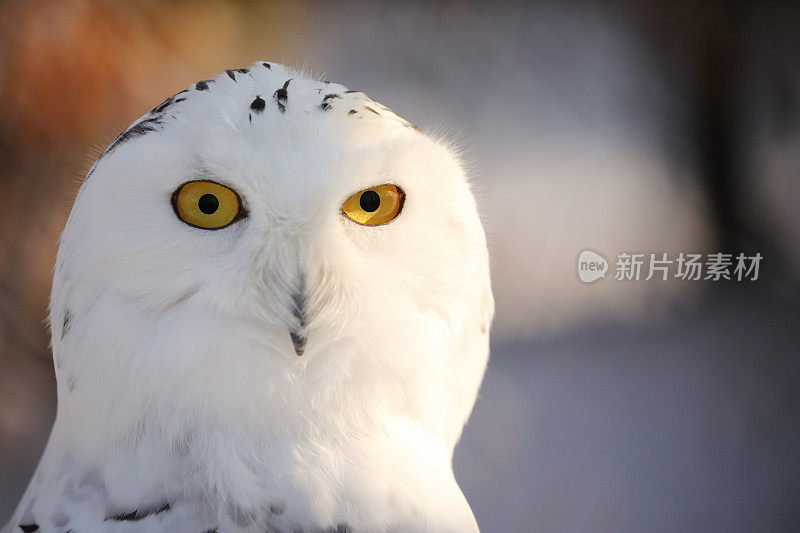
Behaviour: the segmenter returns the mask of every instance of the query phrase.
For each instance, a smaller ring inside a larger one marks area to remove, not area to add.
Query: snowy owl
[[[364,94],[273,63],[260,62],[199,82],[169,98],[132,124],[98,158],[81,188],[61,239],[49,309],[58,391],[57,415],[47,447],[29,486],[4,532],[163,532],[476,531],[476,521],[452,473],[452,453],[474,403],[487,361],[493,306],[485,235],[462,167],[448,144],[432,138]]]

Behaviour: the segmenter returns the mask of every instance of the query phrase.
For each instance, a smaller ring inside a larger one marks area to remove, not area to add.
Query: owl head
[[[275,63],[259,62],[197,83],[160,103],[123,132],[96,161],[78,194],[60,244],[51,302],[51,321],[59,390],[59,411],[75,413],[74,431],[96,437],[98,445],[168,428],[210,427],[267,434],[310,428],[378,427],[387,416],[411,420],[453,446],[471,409],[486,361],[492,304],[485,237],[465,173],[452,149],[361,93],[331,82],[312,79]]]

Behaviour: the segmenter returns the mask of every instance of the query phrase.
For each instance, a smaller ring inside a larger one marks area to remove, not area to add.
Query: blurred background
[[[800,56],[800,5],[787,3],[341,2],[172,2],[0,1],[0,189],[0,440],[0,523],[10,515],[43,449],[55,412],[55,385],[45,317],[57,242],[79,185],[94,158],[127,125],[164,98],[219,71],[263,59],[300,67],[364,92],[428,131],[445,132],[464,149],[489,237],[497,308],[490,363],[475,411],[454,456],[455,473],[484,531],[790,531],[800,524]],[[613,262],[618,252],[760,252],[764,257],[757,282],[648,281],[580,283],[576,273],[576,256],[589,247]]]

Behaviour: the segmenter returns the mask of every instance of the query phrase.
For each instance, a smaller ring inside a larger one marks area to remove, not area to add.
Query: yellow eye
[[[238,194],[227,187],[211,181],[191,181],[183,184],[172,194],[172,204],[177,216],[188,225],[203,229],[221,229],[244,217],[246,213],[240,204],[240,200]]]
[[[373,226],[387,223],[397,217],[401,210],[404,202],[405,194],[398,186],[385,184],[363,190],[355,194],[346,200],[342,207],[343,213],[354,222],[364,225]]]

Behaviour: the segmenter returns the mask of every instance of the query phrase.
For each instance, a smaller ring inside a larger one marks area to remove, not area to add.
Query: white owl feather
[[[462,168],[452,150],[362,94],[332,83],[311,79],[280,65],[259,62],[199,83],[172,97],[134,123],[98,159],[81,188],[60,242],[49,313],[58,388],[58,413],[48,445],[26,493],[4,531],[89,532],[474,531],[477,525],[451,471],[452,452],[474,403],[487,360],[493,306],[484,233]],[[183,184],[197,180],[219,183],[241,202],[235,219],[216,231],[190,225],[181,210]],[[383,184],[403,193],[395,219],[379,225],[358,224],[341,207],[355,194]]]

